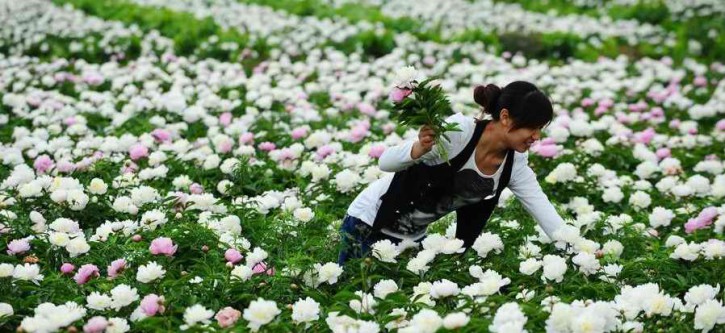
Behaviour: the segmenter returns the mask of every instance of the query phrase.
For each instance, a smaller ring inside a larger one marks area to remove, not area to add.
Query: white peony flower
[[[117,311],[124,307],[129,305],[139,299],[139,296],[136,289],[124,284],[120,284],[112,289],[110,292],[113,301],[111,307]]]
[[[239,265],[234,267],[234,268],[231,272],[231,276],[234,278],[240,279],[242,281],[246,281],[253,275],[253,271],[250,267],[242,265]]]
[[[481,258],[486,258],[488,254],[492,251],[496,254],[500,253],[504,250],[504,245],[501,239],[497,234],[493,234],[488,232],[484,232],[477,237],[472,247],[477,253]]]
[[[388,280],[382,280],[377,283],[374,287],[374,296],[378,298],[384,299],[387,295],[398,291],[398,287],[394,280],[386,279]]]
[[[722,305],[721,301],[711,299],[704,302],[702,305],[698,306],[695,312],[694,323],[694,328],[700,330],[703,332],[709,332],[717,324],[725,324],[725,306]]]
[[[543,257],[543,271],[542,280],[552,280],[557,282],[561,282],[565,273],[566,273],[567,269],[566,259],[555,255],[547,255]]]
[[[92,179],[88,188],[89,193],[97,195],[102,195],[106,193],[108,188],[108,186],[103,180],[98,178],[93,178],[95,179]]]
[[[182,329],[187,329],[192,326],[199,324],[206,325],[210,323],[210,319],[214,316],[214,312],[206,308],[200,304],[195,304],[185,309],[183,317],[184,319],[185,325],[182,325]]]
[[[93,292],[86,297],[87,307],[91,309],[102,311],[110,308],[113,301],[111,297],[97,292]]]
[[[458,285],[455,283],[446,279],[442,279],[433,283],[432,287],[430,291],[430,295],[433,299],[446,298],[444,297],[454,296],[458,295],[460,291]]]
[[[399,250],[397,246],[393,244],[391,240],[387,239],[383,239],[374,243],[371,247],[373,256],[374,257],[383,262],[393,263],[397,262],[395,258],[399,255]]]
[[[251,302],[248,308],[243,311],[243,318],[249,322],[248,327],[254,332],[258,331],[260,327],[271,322],[275,317],[281,313],[274,301],[269,301],[259,298]]]
[[[306,299],[301,299],[294,303],[292,307],[292,320],[296,323],[298,323],[315,321],[319,320],[320,304],[308,296]]]
[[[336,263],[330,262],[323,265],[319,264],[315,264],[314,267],[317,273],[317,286],[323,283],[327,283],[331,285],[336,283],[338,279],[343,272],[343,268]]]
[[[649,221],[650,225],[654,228],[661,226],[669,226],[671,222],[675,215],[673,211],[662,207],[655,207],[652,212],[649,216]]]
[[[492,324],[487,328],[492,332],[525,332],[524,326],[528,320],[521,310],[518,304],[514,302],[510,302],[503,305],[499,308],[494,316]]]
[[[0,318],[2,318],[8,316],[12,316],[14,313],[13,306],[7,303],[0,303]]]
[[[534,258],[530,258],[526,260],[519,263],[519,272],[526,275],[531,275],[537,271],[537,270],[543,266],[543,262]]]
[[[306,208],[299,208],[295,209],[293,214],[296,219],[304,223],[308,222],[313,219],[315,215],[313,211],[309,208],[305,207]]]
[[[144,283],[148,283],[161,278],[165,275],[166,271],[163,267],[155,262],[151,262],[146,265],[139,266],[136,277],[137,281]]]

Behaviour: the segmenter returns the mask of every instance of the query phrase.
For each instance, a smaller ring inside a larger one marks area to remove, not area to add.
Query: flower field
[[[287,0],[0,0],[0,332],[237,332],[725,332],[725,2],[714,0],[507,1]],[[481,112],[471,97],[475,85],[523,80],[535,83],[553,100],[555,117],[527,157],[540,185],[567,224],[549,238],[511,192],[506,189],[484,231],[468,251],[455,236],[456,216],[452,213],[432,225],[424,242],[376,242],[371,256],[338,265],[339,227],[350,203],[366,185],[384,176],[377,161],[386,148],[417,137],[418,130],[396,123],[391,93],[398,69],[413,65],[422,76],[437,76],[455,112],[476,116]]]

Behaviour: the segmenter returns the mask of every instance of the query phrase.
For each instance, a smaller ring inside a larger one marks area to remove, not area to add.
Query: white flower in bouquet
[[[411,89],[415,86],[413,84],[419,80],[419,73],[414,66],[408,66],[400,68],[396,71],[394,79],[394,83],[395,87],[402,89]]]

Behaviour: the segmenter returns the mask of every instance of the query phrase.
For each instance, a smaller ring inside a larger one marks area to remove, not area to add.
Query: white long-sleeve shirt
[[[438,154],[436,147],[416,160],[411,158],[411,150],[418,138],[413,138],[385,150],[378,161],[380,169],[389,173],[371,184],[357,196],[346,212],[372,226],[374,220],[381,203],[380,197],[387,191],[395,172],[406,169],[415,163],[424,163],[428,165],[436,165],[446,161]],[[551,239],[553,233],[565,223],[554,208],[541,188],[532,169],[528,165],[528,152],[524,153],[513,151],[515,155],[508,187],[521,202],[525,208],[534,218]],[[475,128],[474,118],[457,113],[447,118],[446,122],[457,122],[461,132],[446,132],[450,140],[443,139],[441,143],[448,154],[448,158],[453,158],[462,151],[473,135]],[[493,179],[495,184],[494,189],[498,188],[498,181],[504,162],[494,175],[486,175],[480,172],[472,160],[475,156],[475,152],[461,170],[467,168],[474,168],[481,177],[489,177]],[[413,239],[419,238],[425,233],[409,234],[403,234],[383,228],[382,232],[395,237]]]

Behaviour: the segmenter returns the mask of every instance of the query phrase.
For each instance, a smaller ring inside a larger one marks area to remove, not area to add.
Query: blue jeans
[[[387,235],[379,231],[374,231],[371,226],[359,219],[350,215],[346,215],[340,228],[341,248],[339,255],[338,263],[341,267],[348,259],[357,258],[362,258],[370,253],[372,244],[380,240],[387,239],[391,240],[394,244],[398,244],[402,240],[395,237]]]

